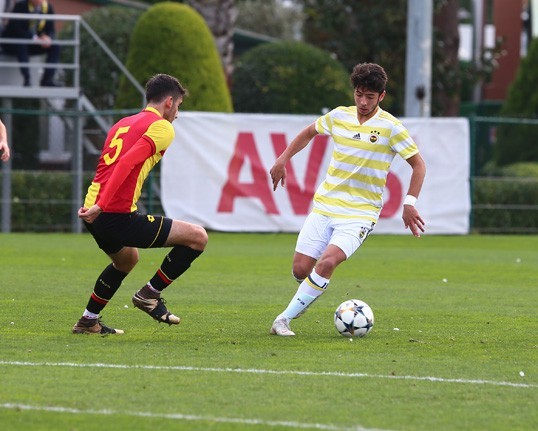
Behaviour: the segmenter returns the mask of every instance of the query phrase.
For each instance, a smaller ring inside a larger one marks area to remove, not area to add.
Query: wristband
[[[409,205],[414,206],[417,200],[418,199],[414,196],[410,195],[406,195],[406,196],[404,199],[403,205]]]

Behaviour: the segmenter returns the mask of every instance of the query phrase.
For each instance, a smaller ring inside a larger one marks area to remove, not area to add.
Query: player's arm
[[[106,211],[107,207],[119,188],[120,188],[136,165],[143,162],[154,154],[155,146],[148,137],[142,136],[129,151],[124,154],[118,159],[117,164],[110,178],[107,183],[104,193],[99,198],[98,202],[89,208],[81,207],[78,211],[78,217],[90,224],[104,211]]]
[[[106,211],[109,204],[118,190],[119,190],[131,172],[136,166],[142,163],[154,154],[155,146],[151,139],[144,135],[133,145],[133,147],[119,158],[116,166],[106,185],[105,189],[96,204],[102,211]]]
[[[424,161],[420,154],[418,153],[406,159],[406,160],[412,168],[412,173],[406,199],[404,202],[402,218],[403,219],[405,228],[409,228],[414,236],[420,237],[420,232],[424,232],[424,222],[414,205],[414,202],[419,195],[423,184],[426,172],[426,166]]]
[[[283,187],[285,186],[286,170],[285,166],[290,159],[297,153],[307,146],[310,141],[318,134],[314,123],[313,123],[301,131],[293,140],[290,144],[276,160],[273,166],[270,170],[270,173],[273,184],[273,189],[275,191],[280,181]]]
[[[7,132],[5,127],[3,123],[0,121],[0,160],[5,161],[9,160],[10,154],[9,148],[7,140]]]

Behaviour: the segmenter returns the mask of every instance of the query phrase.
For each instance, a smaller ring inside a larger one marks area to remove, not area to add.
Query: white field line
[[[0,365],[15,366],[60,367],[87,368],[141,369],[152,370],[204,372],[229,373],[259,374],[278,375],[289,375],[321,377],[325,376],[334,377],[364,378],[404,380],[426,381],[444,383],[455,383],[477,385],[484,385],[501,386],[523,388],[538,388],[538,384],[516,383],[512,382],[472,379],[443,378],[430,376],[390,375],[381,375],[361,373],[325,372],[281,370],[228,368],[193,367],[189,366],[166,366],[111,364],[97,363],[92,364],[61,362],[38,362],[4,361],[0,360]]]
[[[204,421],[220,423],[229,423],[245,425],[255,425],[277,427],[286,427],[296,429],[311,429],[331,431],[391,431],[371,428],[366,428],[356,425],[349,427],[340,427],[335,425],[312,423],[306,423],[290,421],[267,421],[259,419],[253,419],[233,418],[192,415],[177,413],[163,413],[116,411],[108,409],[98,410],[86,410],[62,407],[42,406],[36,406],[23,404],[9,403],[0,404],[0,408],[13,410],[32,411],[42,411],[58,413],[77,414],[103,415],[112,416],[128,416],[148,418],[155,418],[188,421]]]

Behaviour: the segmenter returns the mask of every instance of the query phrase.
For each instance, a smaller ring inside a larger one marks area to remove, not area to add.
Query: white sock
[[[83,314],[83,317],[89,319],[97,319],[99,316],[99,314],[96,314],[91,312],[86,309],[85,310]]]
[[[288,322],[292,319],[295,318],[309,306],[315,300],[324,293],[329,283],[329,279],[320,276],[313,270],[309,277],[308,277],[300,284],[296,293],[285,310],[277,318],[285,318]]]

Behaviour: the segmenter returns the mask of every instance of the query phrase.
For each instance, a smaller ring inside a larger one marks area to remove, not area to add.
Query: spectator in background
[[[8,38],[25,39],[38,42],[33,44],[23,43],[19,44],[5,43],[1,46],[6,54],[16,56],[20,63],[28,63],[31,55],[35,55],[46,54],[46,63],[51,64],[58,63],[60,55],[60,46],[51,44],[55,34],[55,26],[54,21],[43,19],[38,20],[32,19],[10,19],[2,32],[2,38]],[[54,10],[51,4],[45,0],[20,0],[15,4],[12,13],[50,15],[54,14]],[[56,68],[52,67],[46,67],[41,82],[41,86],[58,86],[54,80]],[[24,86],[31,86],[30,72],[28,66],[21,66],[21,71],[24,81]]]
[[[7,133],[5,125],[3,124],[1,120],[0,121],[0,160],[4,162],[8,161],[10,156],[10,152],[7,139]]]

